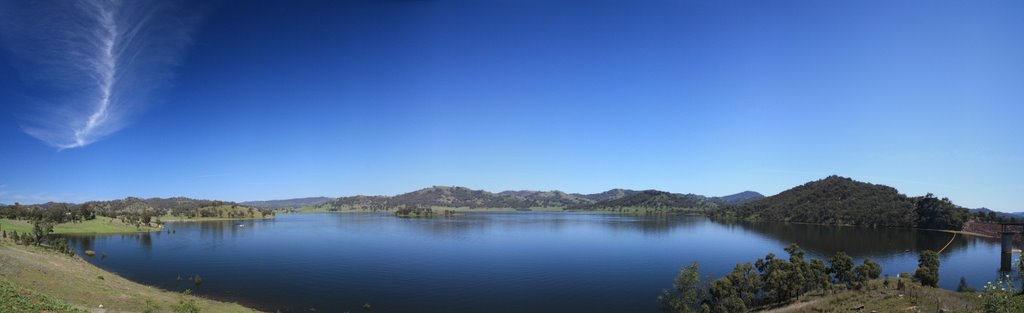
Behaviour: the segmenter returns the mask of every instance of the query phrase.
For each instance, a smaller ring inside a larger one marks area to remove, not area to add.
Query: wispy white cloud
[[[199,15],[183,10],[177,1],[139,0],[51,0],[46,1],[7,1],[0,3],[0,31],[5,45],[16,59],[14,63],[21,71],[25,79],[35,90],[26,96],[32,99],[21,113],[21,127],[24,132],[59,149],[83,147],[128,126],[131,117],[146,107],[154,90],[166,85],[183,49],[190,40],[189,35]]]

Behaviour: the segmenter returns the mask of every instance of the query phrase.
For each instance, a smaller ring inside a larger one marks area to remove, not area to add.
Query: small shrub
[[[1024,312],[1024,297],[1014,295],[1017,291],[1012,280],[1008,274],[994,283],[990,282],[984,287],[980,296],[982,303],[983,312],[990,313],[1001,313]]]
[[[200,313],[201,311],[200,307],[196,304],[195,300],[187,297],[191,295],[191,290],[185,290],[183,293],[181,298],[177,304],[172,304],[170,307],[172,312],[179,313]]]
[[[159,304],[150,299],[146,299],[145,301],[145,305],[143,309],[143,313],[150,313],[159,312],[161,308]]]
[[[105,280],[104,276],[101,275],[96,277],[100,280]]]

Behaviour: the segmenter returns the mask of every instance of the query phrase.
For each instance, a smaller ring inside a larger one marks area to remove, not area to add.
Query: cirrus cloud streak
[[[26,91],[26,101],[19,112],[22,131],[59,149],[83,147],[120,130],[130,123],[130,119],[148,106],[154,92],[168,84],[174,68],[190,38],[191,31],[198,20],[198,14],[186,11],[179,2],[140,0],[54,0],[50,1],[13,1],[0,3],[0,28],[5,46],[14,58],[15,64],[30,89]]]

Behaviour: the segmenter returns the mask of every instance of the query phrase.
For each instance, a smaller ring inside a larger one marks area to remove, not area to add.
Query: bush
[[[840,283],[849,283],[854,279],[853,264],[853,260],[845,252],[839,251],[829,260],[830,266],[828,270],[830,274],[834,275],[836,281]]]
[[[1016,295],[1017,291],[1008,274],[994,283],[988,282],[982,291],[981,296],[983,312],[990,313],[1009,313],[1024,312],[1024,296]]]
[[[183,293],[181,298],[177,304],[172,304],[170,307],[172,312],[179,313],[200,313],[201,309],[199,308],[198,304],[196,304],[194,299],[187,298],[191,294],[191,290],[185,290]]]
[[[938,279],[938,275],[937,271],[927,267],[919,267],[914,274],[914,279],[920,283],[923,286],[937,287]]]
[[[159,312],[161,308],[159,304],[150,299],[146,299],[145,302],[145,306],[143,310],[143,313],[150,313]]]
[[[930,250],[926,250],[921,252],[919,259],[919,266],[914,274],[914,279],[922,284],[922,286],[926,286],[937,287],[939,279],[938,273],[939,269],[939,263],[938,254],[935,252]]]
[[[851,283],[854,288],[859,289],[863,286],[863,283],[867,281],[872,279],[876,279],[880,276],[881,270],[881,266],[873,261],[869,258],[865,258],[862,264],[857,266],[854,270],[854,278]]]

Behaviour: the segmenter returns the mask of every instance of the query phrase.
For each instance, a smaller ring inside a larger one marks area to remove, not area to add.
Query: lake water
[[[134,281],[170,290],[194,289],[198,295],[244,304],[264,311],[301,312],[361,312],[363,303],[371,304],[376,312],[657,312],[656,297],[669,286],[680,267],[697,260],[705,275],[719,276],[731,270],[735,263],[752,261],[770,252],[784,256],[785,245],[795,242],[808,251],[808,257],[825,257],[842,249],[858,260],[868,256],[882,264],[885,275],[915,270],[918,250],[943,248],[953,235],[948,233],[902,229],[837,227],[787,224],[724,225],[699,216],[661,218],[612,214],[608,213],[476,213],[450,218],[413,219],[366,213],[281,214],[275,220],[169,223],[164,228],[175,232],[75,237],[71,241],[81,256],[86,248],[98,252],[89,262]],[[998,277],[999,246],[996,241],[959,235],[941,256],[940,287],[954,289],[963,274],[975,288]],[[197,273],[202,277],[203,284],[197,288],[187,278]]]

